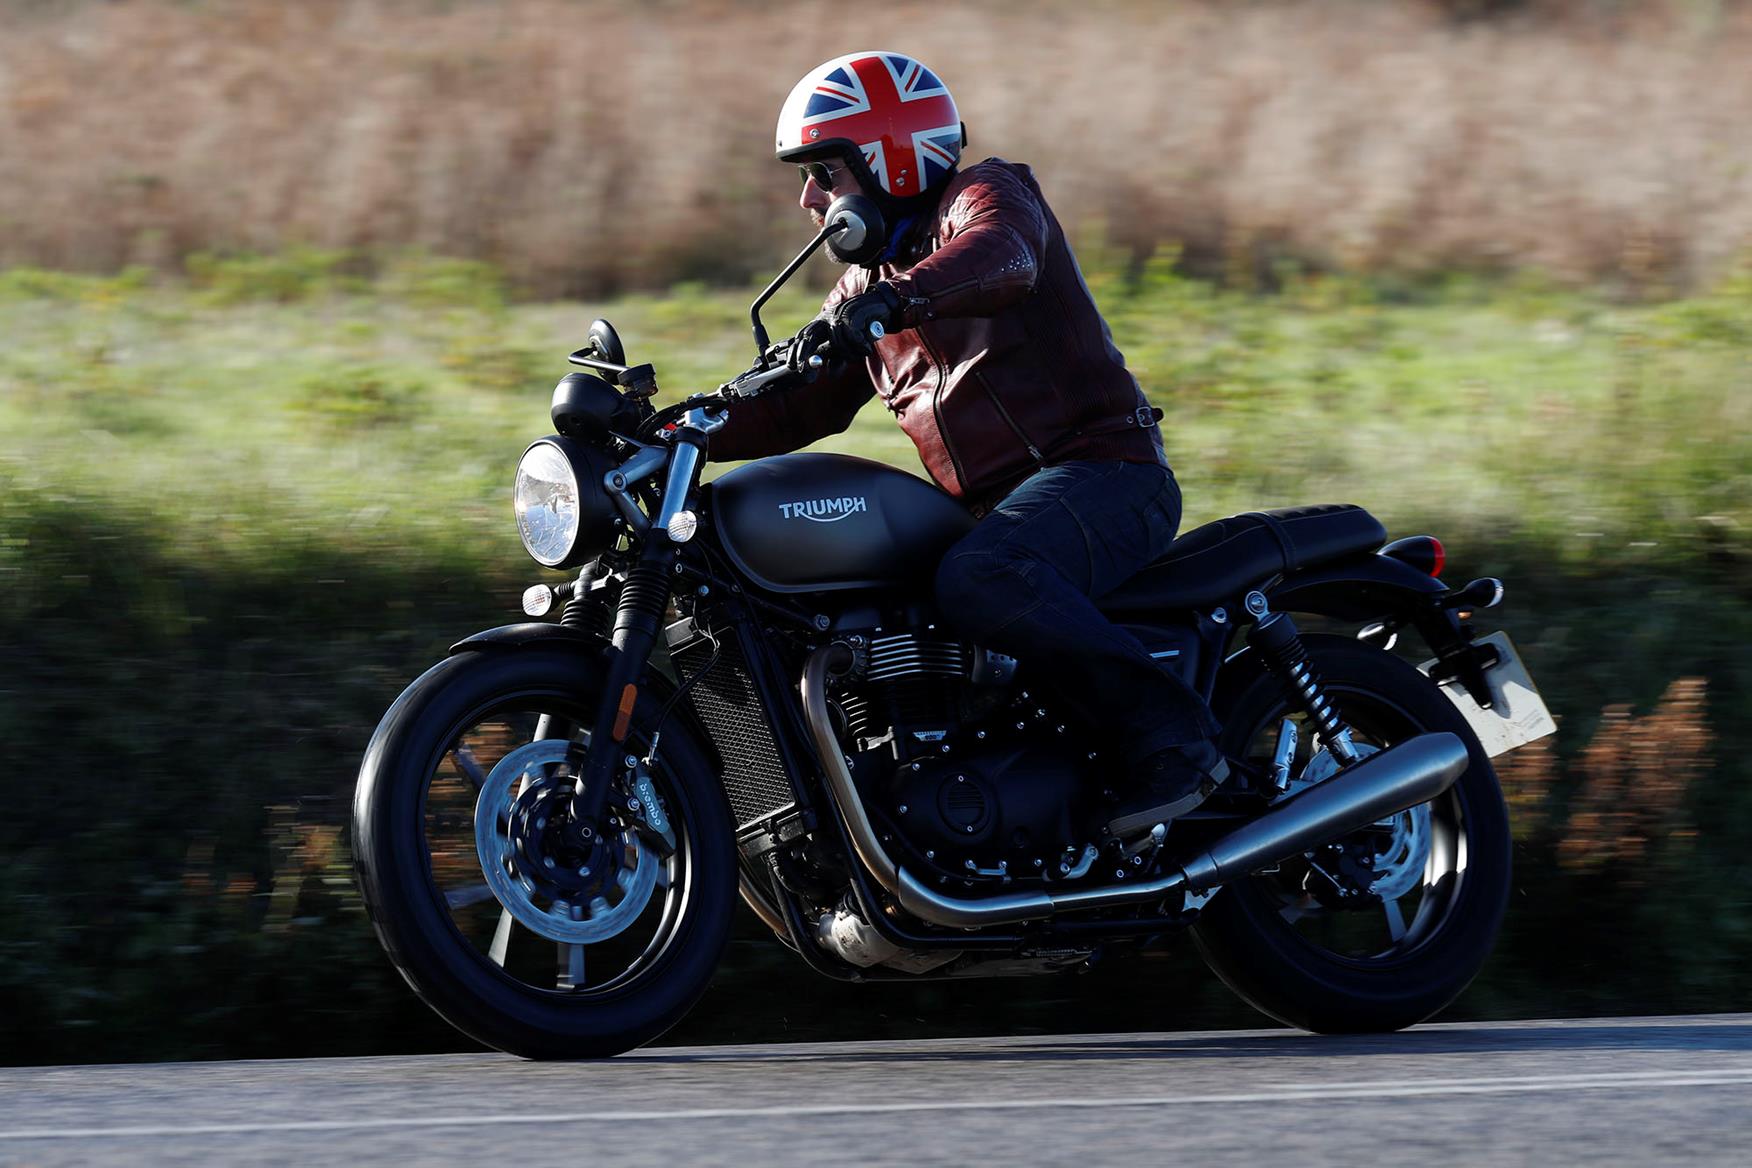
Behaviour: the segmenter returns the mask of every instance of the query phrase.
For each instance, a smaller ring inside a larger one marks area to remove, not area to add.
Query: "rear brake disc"
[[[1368,831],[1373,838],[1373,878],[1365,891],[1384,900],[1394,900],[1408,893],[1422,881],[1432,842],[1432,818],[1430,804],[1424,803],[1379,821]],[[1324,746],[1312,757],[1300,776],[1291,782],[1287,795],[1315,784],[1337,773],[1341,766]],[[1366,743],[1353,743],[1360,758],[1376,753],[1382,748]]]

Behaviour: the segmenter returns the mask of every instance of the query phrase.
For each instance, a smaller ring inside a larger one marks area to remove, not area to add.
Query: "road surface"
[[[718,1164],[878,1164],[1233,1165],[1752,1164],[1752,1015],[1436,1025],[1388,1036],[1321,1038],[1284,1030],[653,1049],[595,1064],[536,1064],[490,1055],[0,1069],[0,1165],[424,1164],[612,1166]]]

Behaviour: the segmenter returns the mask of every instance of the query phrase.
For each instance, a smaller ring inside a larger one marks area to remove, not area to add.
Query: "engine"
[[[1095,758],[1052,704],[1028,688],[1015,660],[957,641],[927,622],[898,629],[870,628],[845,635],[855,659],[834,696],[854,776],[867,807],[895,851],[908,855],[908,867],[946,884],[1006,883],[1016,878],[1066,876],[1080,863],[1078,841],[1099,786],[1092,777]]]

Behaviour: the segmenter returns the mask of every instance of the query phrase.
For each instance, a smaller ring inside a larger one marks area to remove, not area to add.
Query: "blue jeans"
[[[1133,761],[1163,749],[1215,737],[1218,727],[1206,703],[1189,685],[1154,662],[1136,637],[1109,621],[1090,599],[1113,590],[1167,550],[1180,524],[1181,500],[1177,482],[1166,466],[1118,461],[1081,461],[1043,468],[1017,487],[945,555],[936,576],[937,601],[947,622],[976,643],[1018,658],[1037,685],[1044,681],[1090,730],[1105,731]]]

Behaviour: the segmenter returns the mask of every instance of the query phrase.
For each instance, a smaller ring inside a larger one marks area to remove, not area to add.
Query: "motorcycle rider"
[[[825,346],[837,359],[810,389],[740,403],[709,448],[717,461],[781,454],[843,429],[875,393],[915,444],[931,477],[981,519],[945,556],[935,579],[944,618],[972,641],[1020,658],[1093,729],[1107,728],[1130,773],[1108,830],[1125,840],[1196,807],[1228,774],[1210,709],[1186,683],[1158,666],[1138,639],[1102,616],[1094,601],[1167,551],[1179,524],[1182,503],[1153,411],[1124,362],[1029,167],[993,158],[960,168],[966,133],[948,89],[916,59],[894,52],[862,52],[829,60],[800,79],[784,104],[777,127],[777,158],[798,164],[804,180],[800,203],[819,227],[833,198],[858,192],[874,200],[890,226],[885,252],[869,266],[849,268],[790,348],[793,368]]]

